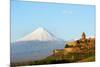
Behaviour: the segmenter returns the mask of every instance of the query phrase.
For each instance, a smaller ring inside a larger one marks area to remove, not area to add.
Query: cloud
[[[74,13],[72,11],[64,10],[63,9],[62,14],[69,14],[70,15]]]

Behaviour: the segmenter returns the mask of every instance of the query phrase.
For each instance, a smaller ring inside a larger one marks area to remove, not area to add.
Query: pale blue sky
[[[95,6],[93,5],[82,5],[66,4],[49,3],[35,2],[30,2],[16,1],[12,0],[14,1],[11,1],[11,41],[17,40],[18,39],[24,36],[33,31],[37,28],[39,27],[43,27],[47,29],[47,30],[55,35],[60,38],[66,40],[75,39],[73,38],[78,38],[80,37],[82,32],[86,32],[87,36],[90,36],[95,35]]]

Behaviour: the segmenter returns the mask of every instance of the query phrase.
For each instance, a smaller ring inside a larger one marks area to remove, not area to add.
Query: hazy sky
[[[18,39],[32,32],[39,27],[43,27],[56,36],[62,39],[68,40],[76,38],[79,38],[80,37],[82,32],[86,32],[87,36],[90,36],[95,35],[95,6],[91,5],[82,5],[66,4],[49,3],[35,2],[30,2],[16,1],[12,0],[14,1],[11,1],[11,41],[17,40]]]

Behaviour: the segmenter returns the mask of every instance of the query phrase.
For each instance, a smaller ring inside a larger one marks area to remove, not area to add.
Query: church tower
[[[86,48],[87,44],[87,41],[85,32],[83,32],[81,36],[81,48]]]
[[[83,32],[81,38],[83,42],[87,39],[86,38],[85,32]]]

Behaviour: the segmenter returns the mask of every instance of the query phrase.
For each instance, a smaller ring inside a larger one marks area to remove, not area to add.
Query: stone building
[[[83,32],[80,39],[76,41],[78,46],[83,49],[83,48],[87,48],[88,44],[88,39],[87,41],[85,32]]]

